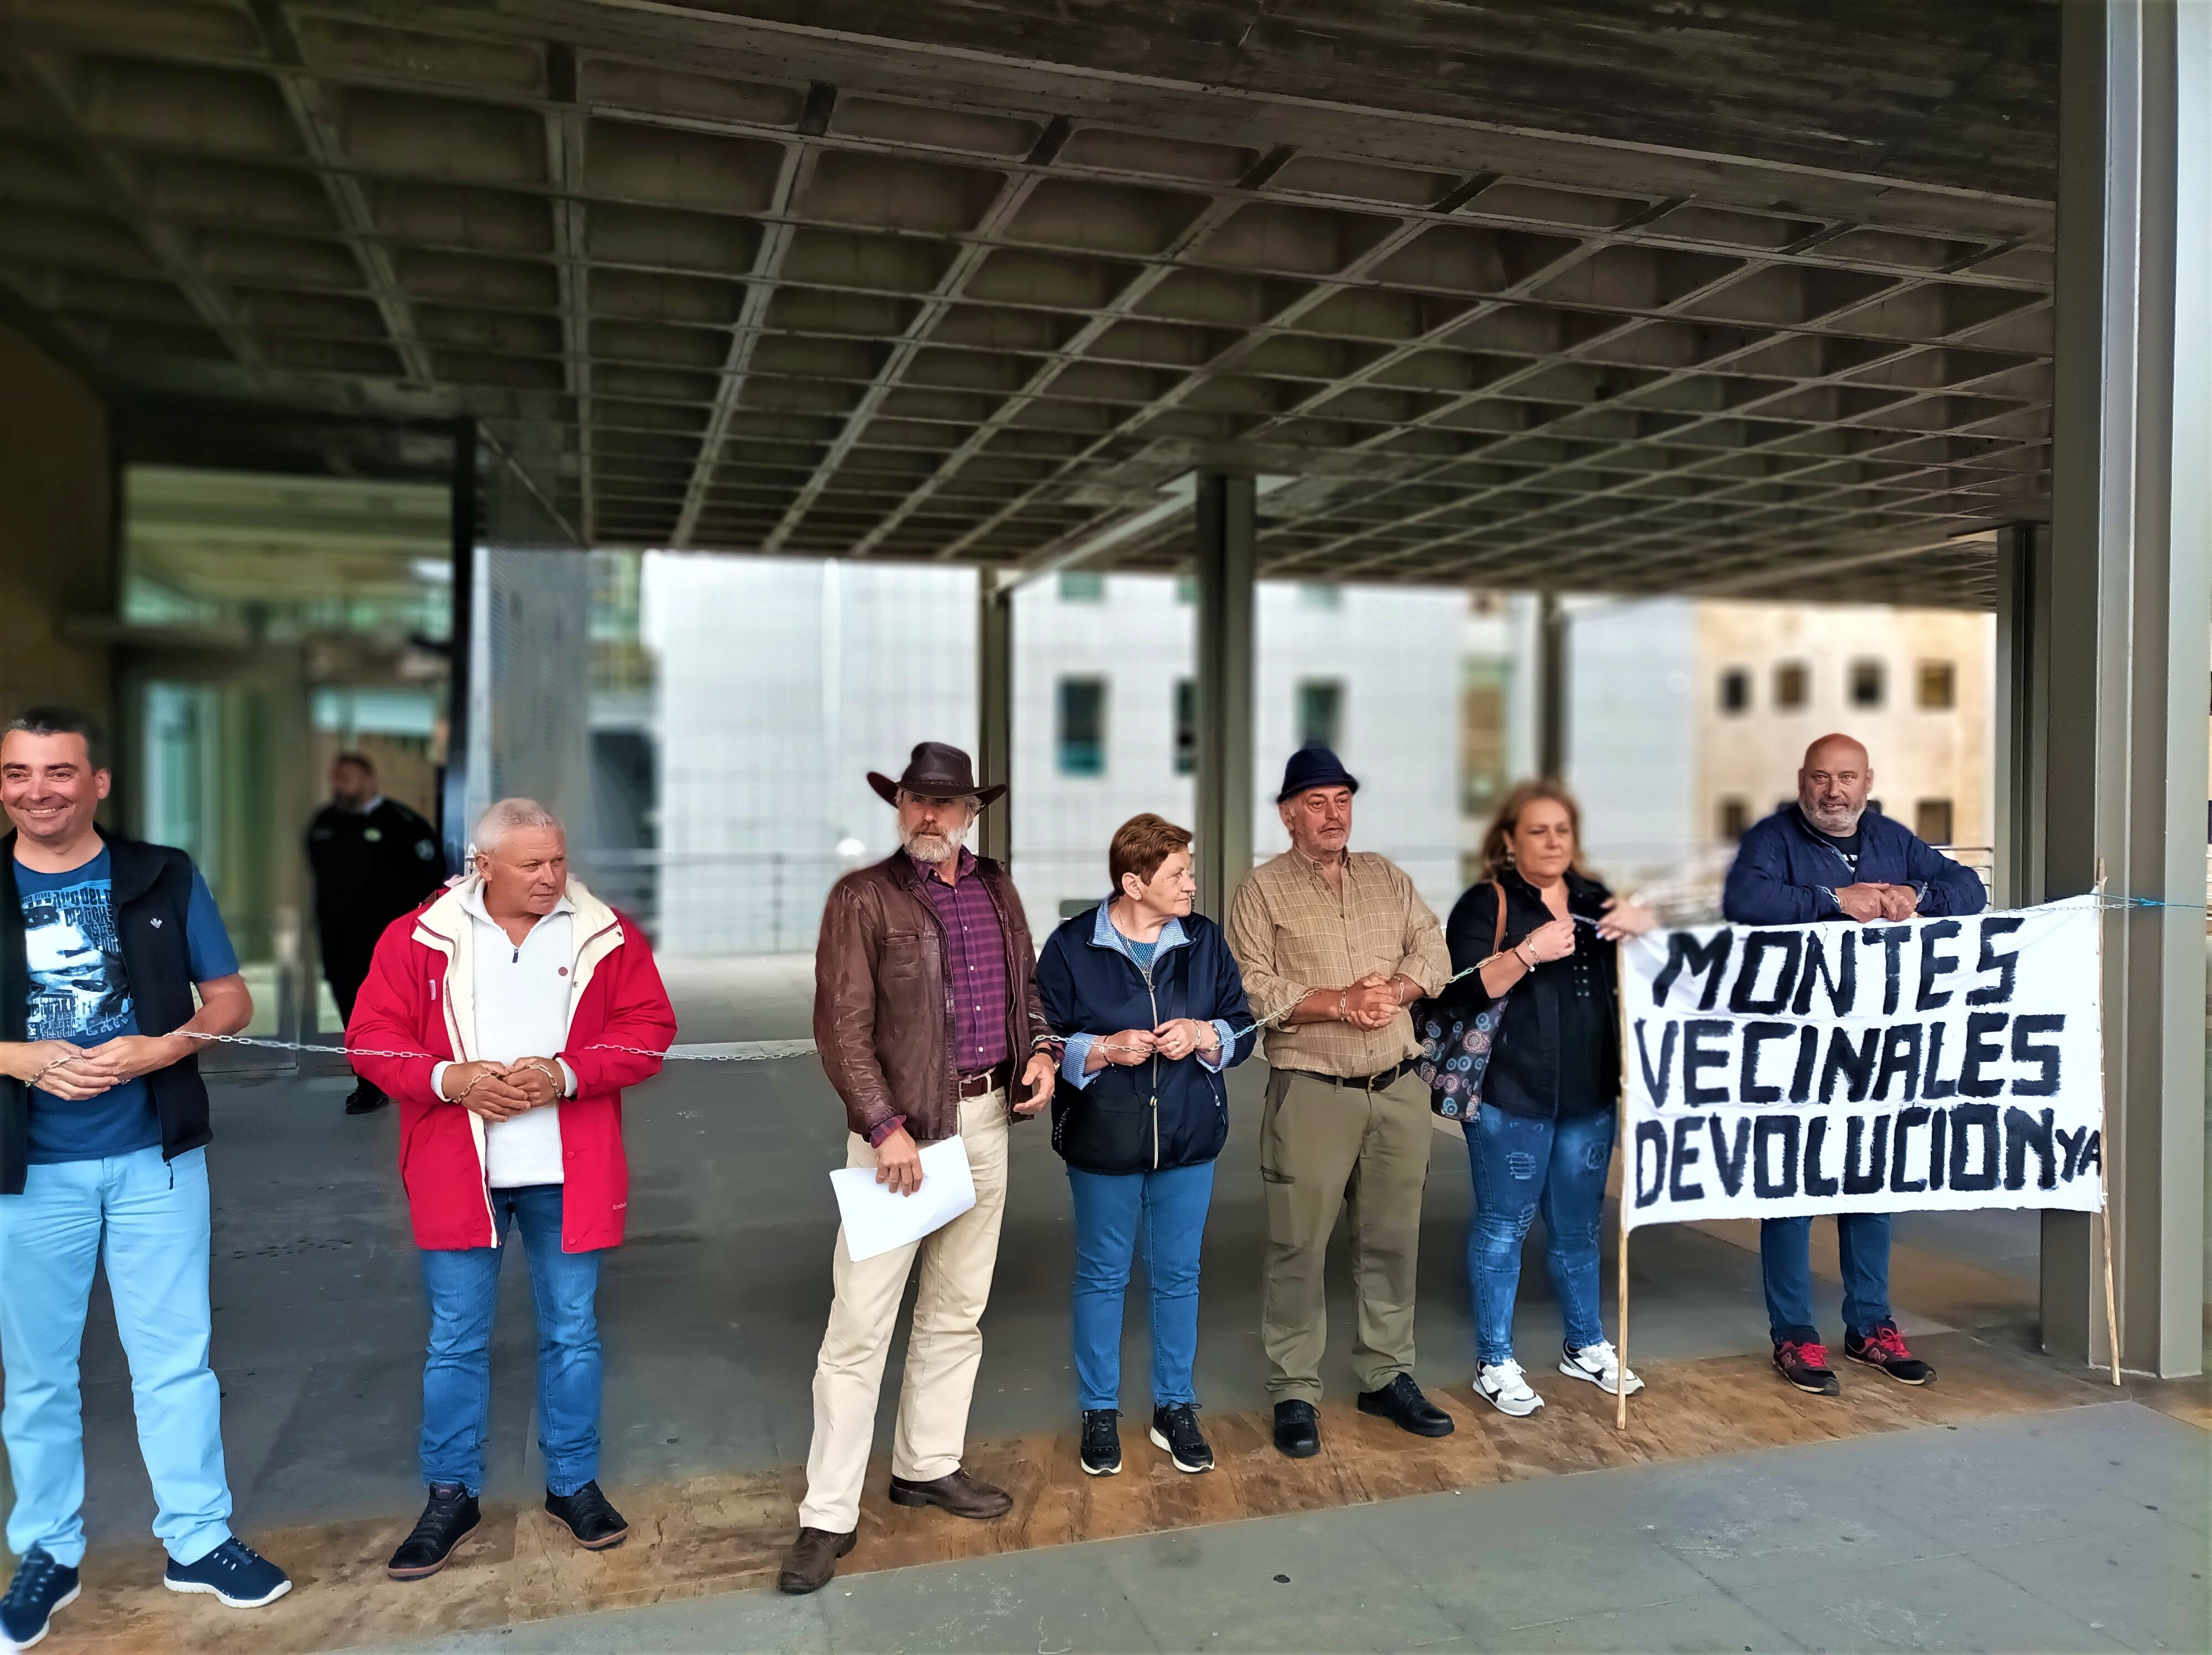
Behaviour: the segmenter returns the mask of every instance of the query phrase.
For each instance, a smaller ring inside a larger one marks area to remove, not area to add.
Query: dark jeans
[[[1819,1342],[1812,1293],[1809,1241],[1811,1216],[1762,1220],[1760,1235],[1761,1267],[1773,1342]],[[1888,1271],[1892,1219],[1888,1214],[1842,1214],[1836,1215],[1844,1325],[1850,1333],[1863,1338],[1880,1324],[1892,1320],[1888,1298]]]
[[[1600,1309],[1600,1228],[1607,1174],[1616,1134],[1616,1118],[1611,1111],[1571,1115],[1555,1120],[1512,1114],[1486,1104],[1462,1128],[1468,1144],[1477,1208],[1468,1241],[1468,1268],[1473,1294],[1478,1361],[1486,1366],[1511,1360],[1513,1317],[1521,1269],[1522,1245],[1532,1220],[1540,1210],[1547,1229],[1547,1264],[1563,1315],[1566,1346],[1576,1350],[1603,1341]]]
[[[549,1493],[566,1496],[597,1478],[602,1361],[594,1304],[601,1252],[562,1250],[562,1185],[542,1184],[489,1191],[501,1246],[420,1251],[432,1317],[424,1374],[420,1469],[425,1483],[460,1483],[474,1494],[482,1492],[490,1386],[489,1346],[501,1264],[511,1237],[520,1235],[530,1273],[538,1334],[538,1437]]]

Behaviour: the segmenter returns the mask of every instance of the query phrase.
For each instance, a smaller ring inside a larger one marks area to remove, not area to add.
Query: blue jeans
[[[1810,1216],[1762,1220],[1760,1229],[1761,1266],[1771,1336],[1775,1342],[1817,1342],[1809,1254]],[[1888,1272],[1892,1220],[1888,1214],[1837,1214],[1838,1263],[1844,1284],[1843,1312],[1847,1331],[1862,1338],[1892,1317],[1888,1299]]]
[[[1076,1264],[1073,1302],[1073,1348],[1081,1409],[1118,1409],[1124,1303],[1140,1220],[1150,1300],[1152,1399],[1157,1407],[1193,1402],[1201,1242],[1214,1181],[1213,1162],[1158,1171],[1112,1176],[1068,1168],[1076,1229]]]
[[[1516,1115],[1487,1105],[1462,1127],[1468,1141],[1477,1207],[1468,1240],[1468,1265],[1473,1295],[1478,1360],[1483,1366],[1507,1361],[1513,1356],[1512,1322],[1519,1281],[1522,1244],[1534,1217],[1540,1211],[1547,1228],[1547,1263],[1564,1319],[1566,1346],[1577,1350],[1603,1340],[1600,1308],[1600,1230],[1607,1171],[1616,1135],[1616,1119],[1611,1112],[1569,1115],[1556,1121]]]
[[[562,1246],[562,1185],[542,1184],[489,1190],[497,1234],[504,1244],[511,1230],[519,1234],[528,1262],[538,1335],[538,1439],[550,1494],[566,1496],[598,1476],[602,1359],[593,1305],[602,1256],[599,1251],[564,1252]],[[459,1250],[424,1250],[419,1255],[432,1317],[424,1375],[420,1457],[424,1483],[459,1483],[473,1494],[482,1491],[490,1388],[489,1344],[504,1246]]]
[[[6,1370],[0,1421],[16,1498],[5,1530],[9,1549],[20,1557],[36,1545],[68,1567],[83,1558],[84,1466],[79,1369],[82,1334],[96,1258],[102,1254],[121,1341],[129,1363],[141,1453],[158,1506],[153,1531],[176,1562],[195,1563],[229,1537],[232,1503],[225,1471],[218,1382],[210,1367],[210,1196],[204,1150],[193,1149],[165,1164],[158,1146],[104,1159],[29,1165],[21,1194],[0,1196],[0,1363]]]

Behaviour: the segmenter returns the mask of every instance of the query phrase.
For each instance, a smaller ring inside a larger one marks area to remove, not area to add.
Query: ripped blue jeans
[[[1578,1349],[1603,1340],[1600,1308],[1600,1229],[1608,1168],[1617,1133],[1612,1110],[1569,1114],[1555,1121],[1512,1114],[1486,1104],[1464,1128],[1477,1206],[1467,1244],[1478,1360],[1484,1366],[1512,1360],[1512,1321],[1519,1283],[1522,1244],[1532,1220],[1540,1210],[1547,1233],[1547,1264],[1561,1310],[1567,1347]]]

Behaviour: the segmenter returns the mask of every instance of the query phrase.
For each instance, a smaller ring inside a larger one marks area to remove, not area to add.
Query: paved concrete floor
[[[2212,1435],[2129,1402],[1644,1469],[1610,1471],[844,1579],[810,1599],[756,1592],[550,1622],[411,1646],[408,1655],[607,1651],[1254,1650],[2203,1650],[2210,1646],[2207,1489],[2212,1488]]]

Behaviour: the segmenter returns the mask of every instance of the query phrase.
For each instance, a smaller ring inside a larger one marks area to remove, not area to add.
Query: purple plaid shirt
[[[992,1068],[1009,1057],[1006,1031],[1008,986],[1003,935],[994,900],[975,873],[976,857],[964,849],[959,853],[957,884],[948,885],[933,866],[917,864],[925,890],[943,927],[945,979],[952,999],[954,1019],[953,1068],[964,1075]]]

